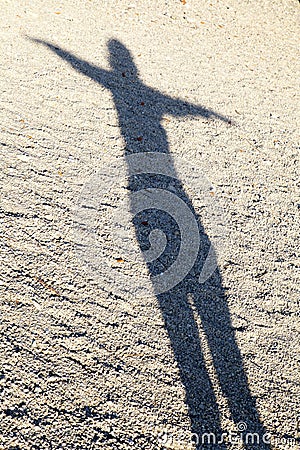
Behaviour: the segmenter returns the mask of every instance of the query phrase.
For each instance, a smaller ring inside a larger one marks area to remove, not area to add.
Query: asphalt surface
[[[0,450],[79,449],[197,449],[222,449],[295,450],[300,448],[299,379],[299,34],[299,2],[294,0],[272,1],[138,1],[1,1],[1,92],[0,227],[1,233]],[[163,210],[157,213],[147,194],[140,209],[140,191],[156,193]],[[140,155],[152,152],[156,175],[141,174],[150,163]],[[160,277],[176,260],[181,261],[166,279]],[[159,227],[165,234],[152,234],[153,248],[149,249],[149,233]],[[202,446],[209,432],[217,442]],[[216,248],[203,271],[212,243]],[[184,241],[187,251],[180,254]]]

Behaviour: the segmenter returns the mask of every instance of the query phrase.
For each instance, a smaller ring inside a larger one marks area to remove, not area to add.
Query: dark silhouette
[[[244,444],[247,449],[269,450],[271,446],[261,441],[265,430],[260,421],[255,402],[249,390],[240,352],[237,345],[220,273],[218,268],[206,282],[200,285],[198,279],[210,246],[209,239],[179,180],[176,185],[176,195],[186,203],[197,220],[201,241],[199,253],[193,268],[183,281],[168,292],[157,295],[176,360],[179,368],[181,380],[186,392],[186,402],[188,406],[192,432],[197,434],[200,439],[199,448],[227,449],[226,444],[221,442],[201,445],[203,433],[214,433],[218,441],[222,434],[219,410],[212,384],[206,368],[197,325],[194,316],[196,310],[199,315],[214,366],[222,391],[228,402],[232,420],[237,424],[244,422],[247,427],[246,433],[259,433],[259,444],[254,440]],[[103,70],[54,45],[40,40],[32,39],[33,41],[44,45],[68,63],[78,72],[83,74],[111,91],[118,116],[120,129],[126,143],[125,158],[132,153],[145,152],[169,152],[167,136],[161,122],[164,114],[179,116],[201,116],[208,119],[220,120],[230,124],[230,120],[208,109],[162,94],[156,90],[145,85],[141,80],[130,53],[120,41],[112,40],[108,43],[111,70]],[[164,253],[155,261],[148,263],[150,276],[160,272],[162,267],[169,267],[179,251],[180,241],[176,224],[165,212],[152,209],[137,214],[134,218],[137,239],[142,250],[149,248],[148,236],[151,230],[160,227],[167,235],[167,245]],[[130,164],[128,168],[129,182],[129,192],[134,192],[146,187],[157,187],[169,190],[169,177],[164,175],[142,174],[131,178]],[[169,173],[178,180],[174,166],[170,162]]]

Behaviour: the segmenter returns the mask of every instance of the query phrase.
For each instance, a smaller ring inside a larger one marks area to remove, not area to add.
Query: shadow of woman
[[[35,39],[30,40],[45,46],[70,64],[72,68],[105,87],[111,92],[118,115],[120,129],[126,145],[125,154],[129,180],[129,194],[137,239],[144,254],[151,252],[151,233],[159,228],[165,234],[165,250],[154,258],[146,258],[151,280],[157,280],[163,270],[168,270],[179,257],[182,245],[178,225],[168,211],[151,205],[140,210],[135,203],[135,193],[144,189],[176,193],[177,197],[184,202],[197,223],[199,243],[193,267],[179,282],[165,291],[156,283],[154,287],[179,370],[182,383],[185,389],[193,439],[200,448],[224,449],[230,447],[230,436],[222,430],[220,413],[212,382],[207,370],[195,315],[199,315],[207,344],[222,393],[226,397],[232,420],[237,424],[237,431],[247,449],[267,450],[271,448],[268,442],[256,408],[255,401],[250,392],[240,352],[237,345],[220,273],[218,269],[203,283],[199,284],[198,279],[211,246],[209,239],[193,206],[178,177],[170,155],[163,171],[147,169],[137,171],[132,162],[132,155],[145,153],[158,154],[169,154],[169,146],[167,136],[162,124],[163,115],[184,116],[198,116],[230,123],[228,119],[209,109],[167,96],[144,84],[139,77],[137,68],[129,51],[123,44],[116,40],[109,41],[108,46],[111,70],[101,69],[50,43]],[[185,225],[189,233],[189,224]],[[192,253],[193,246],[189,246]]]

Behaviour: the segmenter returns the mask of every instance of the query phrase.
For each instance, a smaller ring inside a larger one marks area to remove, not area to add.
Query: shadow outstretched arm
[[[222,115],[217,113],[210,109],[204,108],[203,106],[190,103],[180,99],[173,98],[169,96],[158,93],[157,100],[161,105],[165,113],[171,115],[180,117],[187,116],[201,116],[208,119],[220,120],[231,125],[232,121],[228,118]]]
[[[95,65],[91,64],[84,60],[79,58],[73,54],[55,45],[43,40],[28,37],[29,40],[38,44],[40,44],[48,48],[62,59],[68,62],[71,66],[74,69],[78,72],[81,73],[96,82],[103,85],[104,87],[108,87],[108,85],[111,79],[111,72],[104,69],[99,68]]]

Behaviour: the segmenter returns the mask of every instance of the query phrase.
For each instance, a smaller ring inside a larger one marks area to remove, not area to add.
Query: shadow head
[[[129,50],[119,41],[115,39],[111,39],[113,40],[109,40],[107,45],[109,53],[109,60],[112,70],[118,74],[123,75],[129,76],[131,78],[137,78],[139,74],[136,66],[133,60],[133,58]]]

